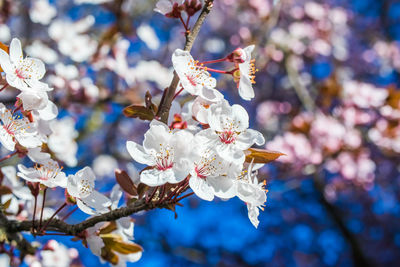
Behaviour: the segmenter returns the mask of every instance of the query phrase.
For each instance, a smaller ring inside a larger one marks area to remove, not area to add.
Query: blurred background
[[[135,215],[135,242],[144,247],[143,259],[133,265],[148,266],[400,266],[400,79],[400,2],[393,0],[215,0],[212,12],[207,19],[193,48],[192,55],[201,61],[224,57],[238,47],[254,44],[257,73],[255,88],[256,97],[251,103],[241,99],[230,76],[218,76],[218,88],[230,102],[244,105],[249,112],[251,128],[260,130],[267,137],[266,149],[282,151],[287,156],[262,168],[258,177],[267,179],[268,197],[265,209],[260,215],[260,224],[257,230],[248,220],[246,206],[238,200],[206,202],[194,197],[184,200],[184,207],[178,207],[176,220],[170,210],[157,210]],[[140,0],[34,0],[30,1],[0,0],[0,41],[7,45],[14,36],[21,40],[26,54],[43,60],[46,64],[46,80],[54,89],[52,98],[59,108],[60,121],[52,126],[65,149],[56,157],[64,163],[66,172],[74,172],[87,165],[92,166],[97,175],[100,192],[108,192],[115,183],[114,168],[126,169],[135,178],[143,166],[135,165],[124,148],[127,140],[141,142],[148,123],[122,116],[122,109],[133,103],[143,103],[145,92],[150,91],[155,102],[159,101],[163,89],[168,86],[172,76],[171,54],[177,48],[183,48],[185,31],[178,20],[167,18],[153,11],[156,1]],[[57,237],[69,250],[70,259],[61,262],[56,266],[101,266],[100,260],[78,242],[71,241],[69,237]],[[11,104],[17,93],[11,90],[0,93],[0,102]],[[80,222],[87,216],[77,210],[69,219],[70,224]],[[54,208],[63,202],[61,197],[57,203],[57,192],[52,192]],[[45,242],[55,237],[37,237],[36,241]],[[188,97],[184,96],[177,100],[184,102]]]

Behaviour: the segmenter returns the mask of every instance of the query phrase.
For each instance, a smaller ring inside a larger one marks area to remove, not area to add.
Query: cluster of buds
[[[181,19],[180,20],[187,31],[189,28],[189,24],[190,18],[196,14],[197,12],[201,10],[202,6],[201,1],[197,0],[159,0],[156,5],[155,11],[160,13],[169,18]],[[184,21],[182,12],[186,12],[186,22]]]

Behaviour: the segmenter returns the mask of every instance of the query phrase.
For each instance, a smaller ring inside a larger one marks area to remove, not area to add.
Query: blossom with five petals
[[[258,145],[263,145],[265,141],[263,135],[259,132],[248,128],[249,126],[249,118],[245,109],[239,105],[230,106],[227,101],[222,101],[221,103],[213,105],[210,107],[208,115],[208,121],[210,128],[200,131],[197,135],[203,136],[207,141],[206,145],[216,148],[215,149],[221,157],[230,162],[234,162],[237,164],[243,164],[245,157],[244,150],[248,149],[255,143]]]
[[[211,77],[211,75],[206,71],[206,67],[201,66],[197,61],[195,61],[188,51],[184,51],[180,49],[176,49],[172,56],[172,60],[173,66],[175,70],[179,77],[181,86],[192,95],[198,95],[207,100],[212,101],[218,101],[223,99],[223,95],[219,91],[215,89],[216,85],[216,79]]]
[[[22,178],[30,182],[38,182],[50,188],[59,187],[65,188],[67,185],[67,180],[66,176],[64,172],[62,172],[62,167],[59,166],[57,162],[50,159],[47,163],[41,165],[37,165],[33,168],[28,168],[21,164],[18,165],[19,171],[17,175]]]
[[[191,176],[189,180],[189,184],[191,188],[198,197],[210,201],[216,196],[223,198],[231,198],[235,196],[234,187],[234,180],[227,176],[228,169],[230,168],[230,163],[225,161],[212,147],[208,147],[203,143],[208,141],[202,136],[195,136],[193,144],[194,149],[191,156],[192,164],[191,170],[190,172]]]
[[[0,141],[3,146],[8,150],[13,151],[17,142],[23,146],[29,148],[33,148],[41,145],[42,143],[33,124],[29,122],[27,118],[20,118],[17,116],[12,114],[10,110],[5,107],[4,104],[0,103]]]
[[[17,39],[13,38],[10,44],[9,51],[9,55],[3,50],[0,49],[0,64],[6,75],[6,80],[8,84],[22,91],[27,90],[44,91],[48,91],[53,90],[47,84],[38,80],[42,79],[45,73],[45,67],[43,62],[39,59],[27,57],[24,60],[21,46],[21,42]]]
[[[91,215],[102,213],[109,211],[109,207],[111,206],[111,201],[106,197],[94,189],[95,181],[95,175],[90,167],[85,167],[77,172],[75,175],[68,175],[67,191],[69,195],[76,198],[77,204],[80,209],[84,212]]]
[[[143,146],[131,141],[127,141],[127,149],[132,158],[138,162],[152,167],[153,168],[142,171],[140,178],[141,182],[150,186],[158,186],[167,183],[178,183],[185,179],[189,173],[189,161],[187,157],[191,149],[189,145],[193,137],[191,133],[185,130],[179,130],[171,131],[168,126],[163,123],[156,120],[153,120],[150,125],[150,129],[145,133],[144,138]]]

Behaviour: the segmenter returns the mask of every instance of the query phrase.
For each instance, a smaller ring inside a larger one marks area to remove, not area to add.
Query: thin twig
[[[42,221],[44,208],[45,204],[45,201],[47,188],[48,187],[44,188],[43,195],[42,203],[42,207],[40,216],[39,229],[42,227]]]
[[[179,83],[179,78],[176,72],[174,72],[173,80],[168,88],[166,89],[165,96],[161,102],[158,110],[157,117],[159,117],[162,122],[167,123],[170,108],[172,102],[174,98],[176,89]],[[213,6],[213,0],[207,0],[205,3],[203,8],[193,28],[190,33],[186,35],[186,41],[184,49],[186,51],[190,51],[197,37],[201,27],[203,24],[207,16],[210,12]]]

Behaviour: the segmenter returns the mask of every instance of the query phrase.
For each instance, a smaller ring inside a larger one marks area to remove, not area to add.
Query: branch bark
[[[121,218],[126,217],[138,212],[143,211],[151,210],[157,208],[167,208],[170,204],[174,204],[180,199],[174,199],[158,204],[154,202],[150,202],[146,203],[145,197],[127,206],[116,209],[103,214],[92,217],[80,223],[76,224],[68,224],[61,220],[57,219],[53,219],[47,226],[46,230],[50,231],[54,231],[74,236],[95,225],[100,222],[113,221],[117,220]],[[3,214],[3,218],[0,221],[0,225],[6,232],[10,234],[25,231],[30,231],[32,226],[32,221],[25,221],[7,220]],[[35,221],[35,225],[39,225],[39,221]],[[47,224],[47,220],[42,223]]]

